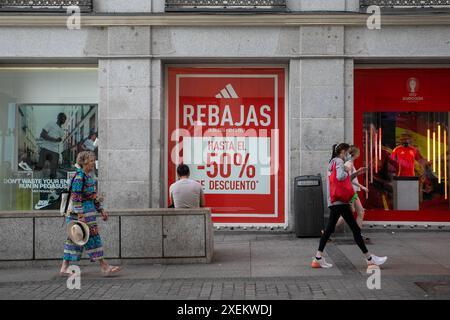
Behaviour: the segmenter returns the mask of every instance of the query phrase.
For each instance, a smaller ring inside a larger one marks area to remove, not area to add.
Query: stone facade
[[[288,169],[290,196],[292,200],[292,182],[296,175],[323,173],[333,144],[344,140],[351,143],[353,139],[353,71],[356,64],[370,62],[399,63],[405,57],[418,63],[439,63],[450,56],[450,34],[448,26],[383,26],[382,31],[370,30],[363,26],[318,26],[291,27],[269,26],[239,27],[130,26],[87,27],[74,31],[63,28],[0,27],[0,62],[36,59],[53,62],[70,62],[74,59],[98,62],[99,82],[99,135],[103,138],[100,153],[100,189],[107,194],[107,207],[115,209],[161,207],[165,205],[164,160],[164,126],[165,122],[164,71],[166,64],[181,63],[237,63],[280,64],[288,67],[288,121],[286,130],[289,142],[287,149],[290,164]],[[132,1],[100,0],[95,2],[95,13],[128,13],[132,12],[159,13],[164,12],[164,0],[136,0]],[[290,11],[359,11],[358,1],[350,0],[300,0],[287,1]],[[294,227],[291,204],[289,220],[289,230]]]

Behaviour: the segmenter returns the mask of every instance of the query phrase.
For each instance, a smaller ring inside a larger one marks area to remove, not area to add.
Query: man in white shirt
[[[64,113],[59,113],[56,122],[50,122],[42,129],[40,137],[43,141],[40,148],[38,164],[36,164],[34,169],[38,171],[42,170],[47,160],[50,164],[50,174],[49,178],[53,179],[57,178],[57,171],[59,163],[59,156],[60,158],[59,147],[64,135],[64,130],[61,126],[66,122],[67,118]],[[35,209],[38,210],[45,208],[50,204],[48,193],[41,193],[39,202],[35,205]],[[52,195],[54,195],[53,191]]]
[[[39,156],[39,160],[35,167],[35,170],[41,170],[44,166],[46,161],[50,161],[50,179],[56,178],[56,172],[58,167],[60,154],[59,151],[59,146],[61,141],[64,136],[64,131],[62,125],[66,122],[67,116],[63,113],[59,113],[56,122],[50,122],[42,129],[40,137],[43,141],[41,145]]]
[[[201,184],[194,180],[189,178],[190,173],[188,165],[180,164],[177,168],[177,173],[179,180],[172,184],[169,189],[170,195],[171,204],[176,208],[196,208],[205,206],[205,200],[203,190]]]

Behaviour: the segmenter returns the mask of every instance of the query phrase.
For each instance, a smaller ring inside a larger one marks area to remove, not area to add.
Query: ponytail
[[[336,153],[336,149],[338,145],[336,144],[335,143],[332,147],[332,153],[330,161],[336,157],[337,155]]]
[[[338,156],[342,151],[343,150],[348,150],[350,147],[350,145],[346,143],[341,143],[339,144],[335,144],[333,145],[332,156],[330,160],[330,161]]]

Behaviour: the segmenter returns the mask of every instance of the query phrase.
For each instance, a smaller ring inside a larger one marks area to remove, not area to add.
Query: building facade
[[[362,152],[355,165],[368,167],[367,173],[359,179],[370,191],[359,195],[367,209],[367,223],[446,224],[450,222],[449,201],[447,195],[449,100],[446,96],[450,83],[450,1],[418,1],[298,0],[276,1],[187,1],[137,0],[131,1],[95,0],[91,1],[54,1],[55,7],[38,7],[43,2],[33,0],[35,7],[23,7],[16,1],[0,1],[0,114],[1,210],[57,209],[48,199],[60,189],[77,151],[77,145],[93,129],[98,130],[99,150],[98,183],[107,208],[143,208],[168,206],[168,186],[176,180],[175,167],[180,161],[191,165],[192,176],[202,183],[217,226],[294,228],[294,177],[320,174],[324,182],[333,144],[343,142],[356,144]],[[40,139],[41,129],[54,122],[60,113],[66,113],[64,142],[59,145],[59,168],[52,168],[48,158],[43,169],[35,170],[41,147],[30,136]],[[366,11],[369,5],[378,5],[382,16],[374,16]],[[72,8],[68,15],[62,5],[80,4],[80,14]],[[34,119],[25,115],[38,112]],[[372,22],[381,22],[378,30]]]

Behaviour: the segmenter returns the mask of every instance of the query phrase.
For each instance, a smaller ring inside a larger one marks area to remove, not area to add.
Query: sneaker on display
[[[59,194],[57,194],[57,193],[53,191],[48,197],[49,202],[54,202],[58,200],[59,198]]]
[[[36,209],[34,210],[39,210],[46,207],[50,205],[49,201],[47,200],[39,200],[37,204],[36,204],[34,208]]]
[[[329,263],[328,264],[323,256],[321,259],[318,259],[314,257],[312,261],[311,266],[313,268],[331,268],[333,265]]]
[[[26,162],[22,161],[17,165],[23,170],[26,171],[32,171],[31,167],[29,167],[29,166]]]
[[[379,266],[385,263],[387,259],[387,257],[386,256],[382,257],[379,257],[373,254],[370,255],[371,259],[372,260],[367,260],[367,262],[368,266],[373,265]]]

